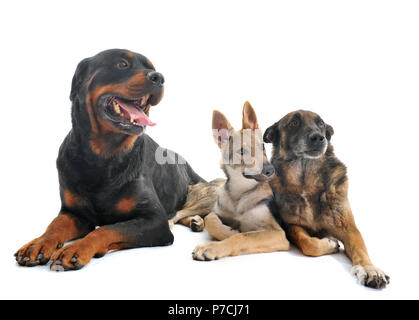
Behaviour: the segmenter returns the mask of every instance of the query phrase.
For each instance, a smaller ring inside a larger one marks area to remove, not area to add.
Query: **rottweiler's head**
[[[266,181],[273,177],[274,169],[267,158],[263,142],[262,135],[257,119],[256,114],[249,102],[245,102],[243,109],[242,129],[236,131],[225,116],[220,111],[213,111],[212,127],[214,140],[219,147],[223,156],[222,167],[228,177],[234,174],[239,176],[243,176],[248,179],[253,179],[259,182]]]
[[[164,79],[162,74],[158,73],[150,61],[143,55],[126,50],[112,49],[100,53],[92,57],[82,60],[78,65],[72,81],[70,99],[73,103],[72,115],[73,121],[73,126],[82,126],[85,132],[87,127],[96,135],[114,133],[120,133],[137,136],[143,133],[146,126],[151,126],[155,125],[148,117],[150,106],[158,104],[162,98],[164,90]]]
[[[310,111],[298,110],[288,114],[267,129],[264,134],[264,141],[267,143],[272,143],[274,155],[285,160],[297,158],[302,158],[317,159],[324,155],[328,148],[330,139],[334,132],[332,127],[324,122],[319,115]]]

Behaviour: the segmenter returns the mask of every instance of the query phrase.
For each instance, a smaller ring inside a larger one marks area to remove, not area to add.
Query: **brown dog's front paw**
[[[330,251],[330,253],[339,253],[340,251],[340,246],[338,240],[337,240],[333,238],[323,238],[323,240],[327,241]]]
[[[89,263],[92,258],[96,254],[89,245],[82,240],[79,240],[62,248],[55,253],[52,258],[52,263],[49,270],[56,271],[61,271],[78,270],[82,268]]]
[[[38,265],[43,265],[47,263],[52,255],[56,250],[62,246],[62,244],[59,240],[46,237],[39,237],[26,244],[15,253],[16,260],[18,264],[22,266],[26,266],[30,267]]]
[[[365,286],[376,289],[380,289],[386,287],[386,285],[390,283],[390,277],[386,275],[383,271],[379,269],[374,266],[367,266],[355,265],[352,269],[352,273],[357,276],[360,283]]]
[[[225,249],[217,242],[212,242],[202,245],[196,247],[192,253],[192,255],[193,259],[201,261],[210,261],[219,259],[228,255]]]

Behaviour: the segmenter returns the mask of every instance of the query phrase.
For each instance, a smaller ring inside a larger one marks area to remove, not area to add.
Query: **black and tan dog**
[[[139,247],[169,245],[174,241],[167,220],[183,207],[190,185],[203,181],[187,164],[159,164],[156,160],[157,143],[144,133],[145,128],[154,124],[148,117],[150,106],[158,104],[163,95],[163,76],[157,72],[149,60],[142,55],[125,50],[114,49],[105,51],[80,62],[73,78],[70,98],[72,102],[72,129],[61,145],[57,161],[62,205],[59,214],[48,227],[44,234],[25,245],[15,254],[18,264],[24,266],[40,265],[52,260],[51,269],[58,271],[80,269],[94,257],[102,256],[111,250]],[[66,242],[77,238],[81,239],[63,247]]]
[[[371,263],[362,237],[355,224],[348,199],[348,180],[345,166],[334,154],[330,141],[334,132],[332,127],[328,125],[314,112],[299,110],[288,114],[265,131],[264,136],[264,141],[273,144],[273,152],[271,162],[275,166],[276,176],[271,181],[271,186],[274,192],[279,217],[285,224],[288,239],[301,249],[305,255],[318,256],[337,252],[339,247],[337,239],[343,242],[345,251],[353,264],[353,270],[360,282],[366,286],[374,288],[381,288],[389,283],[389,278],[386,274]]]

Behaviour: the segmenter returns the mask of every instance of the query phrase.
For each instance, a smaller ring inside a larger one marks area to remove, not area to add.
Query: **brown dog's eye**
[[[122,60],[120,61],[116,64],[117,68],[122,69],[126,69],[128,66],[128,62],[126,60]]]
[[[289,125],[291,127],[297,127],[299,124],[298,120],[294,120],[290,122]]]
[[[318,126],[322,128],[326,125],[325,124],[321,119],[318,123]]]

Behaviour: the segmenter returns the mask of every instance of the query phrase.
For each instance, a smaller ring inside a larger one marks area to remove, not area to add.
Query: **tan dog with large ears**
[[[274,173],[274,169],[267,159],[263,146],[262,135],[257,122],[256,112],[247,101],[243,108],[243,115],[242,130],[236,131],[225,116],[220,111],[214,111],[212,125],[214,138],[223,156],[221,167],[228,179],[225,184],[218,189],[217,196],[212,212],[205,219],[205,225],[208,233],[221,242],[212,242],[196,247],[193,253],[193,258],[197,260],[213,260],[228,256],[233,256],[243,254],[289,250],[289,244],[284,232],[278,222],[274,218],[270,209],[273,201],[272,192],[268,182]]]

